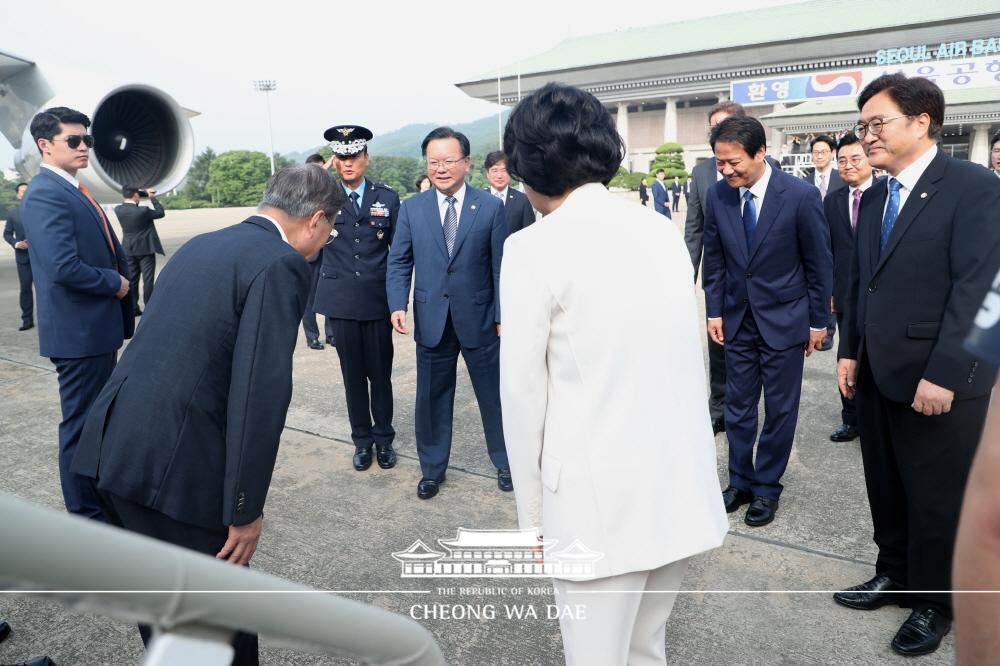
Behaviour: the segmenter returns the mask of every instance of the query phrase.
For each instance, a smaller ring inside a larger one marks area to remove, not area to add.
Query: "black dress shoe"
[[[758,496],[753,498],[753,500],[747,510],[744,521],[748,526],[757,527],[767,525],[773,521],[779,503],[777,499]]]
[[[326,336],[325,340],[327,345],[331,346],[335,346],[335,340],[333,336]]]
[[[324,345],[318,340],[312,340],[308,342],[309,348],[315,350],[324,350]]]
[[[818,351],[828,351],[832,349],[833,343],[833,337],[828,335],[824,337],[824,338]]]
[[[893,592],[903,589],[886,575],[876,575],[875,577],[864,583],[847,588],[843,591],[837,592],[832,596],[836,602],[847,607],[860,610],[874,610],[891,603],[898,603],[900,597]]]
[[[379,467],[383,469],[389,469],[395,467],[397,460],[397,456],[391,444],[379,445],[376,447],[377,451],[376,459]]]
[[[22,663],[17,666],[55,666],[55,662],[54,662],[47,656],[41,656]]]
[[[897,632],[891,643],[892,650],[904,656],[914,656],[928,654],[934,652],[939,646],[943,637],[951,630],[951,620],[940,611],[934,608],[914,609],[910,615]]]
[[[25,322],[27,323],[22,323],[22,325],[17,329],[20,331],[25,331],[34,328],[34,323],[32,322]]]
[[[514,489],[510,470],[507,468],[498,468],[497,478],[498,486],[501,491],[510,492]]]
[[[750,491],[738,489],[730,485],[723,491],[722,495],[727,513],[731,513],[737,510],[739,507],[752,501],[754,496]]]
[[[434,497],[438,493],[440,485],[446,480],[443,478],[439,481],[426,478],[422,478],[418,485],[417,494],[418,498],[423,499],[429,499]]]
[[[372,446],[357,448],[353,458],[353,466],[358,471],[365,471],[372,465]]]
[[[856,427],[845,424],[843,424],[835,430],[830,436],[830,440],[836,442],[843,442],[852,441],[858,437],[858,432]]]
[[[11,632],[11,628],[9,624],[5,621],[0,621],[0,642],[2,642],[9,636]]]
[[[713,435],[717,435],[721,432],[725,432],[726,428],[725,423],[723,418],[713,420],[712,425],[713,431]]]

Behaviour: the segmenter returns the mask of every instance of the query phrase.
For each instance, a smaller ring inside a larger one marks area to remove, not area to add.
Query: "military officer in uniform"
[[[393,403],[391,380],[393,348],[386,290],[386,261],[400,205],[399,196],[389,186],[369,181],[364,177],[369,161],[366,143],[374,137],[370,130],[357,125],[337,125],[323,133],[332,148],[333,162],[348,198],[336,218],[330,238],[324,249],[314,306],[315,311],[326,315],[332,323],[346,392],[348,411],[356,452],[353,459],[354,468],[361,472],[371,466],[373,445],[379,467],[387,470],[397,463],[392,444],[395,433],[392,425]]]

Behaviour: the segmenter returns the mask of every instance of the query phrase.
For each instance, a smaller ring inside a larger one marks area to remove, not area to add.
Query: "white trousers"
[[[687,566],[687,558],[653,570],[634,572],[611,577],[579,582],[554,579],[555,600],[561,609],[560,626],[567,666],[659,666],[667,664],[665,652],[666,625]]]

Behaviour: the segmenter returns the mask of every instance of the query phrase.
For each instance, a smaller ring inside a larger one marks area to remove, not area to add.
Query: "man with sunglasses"
[[[372,465],[374,449],[379,468],[391,469],[398,459],[392,445],[394,439],[391,373],[394,352],[385,283],[387,258],[400,206],[399,196],[388,186],[368,180],[365,176],[369,163],[367,144],[374,136],[369,129],[356,125],[337,125],[326,130],[323,137],[330,143],[333,164],[341,180],[340,185],[347,199],[335,217],[333,230],[322,252],[322,261],[313,307],[315,311],[326,315],[335,340],[345,389],[352,439],[356,449],[352,464],[356,471],[365,471]]]
[[[891,641],[892,650],[910,656],[934,652],[950,629],[952,554],[964,488],[985,418],[997,367],[967,351],[962,344],[1000,264],[1000,182],[981,166],[951,158],[936,145],[944,124],[945,106],[942,90],[926,78],[886,74],[869,83],[858,98],[860,117],[855,130],[872,165],[887,170],[889,178],[872,186],[862,197],[851,277],[846,294],[838,368],[839,389],[846,397],[856,397],[862,456],[878,554],[873,579],[833,595],[836,603],[866,611],[888,604],[905,605],[913,610]]]
[[[106,522],[106,514],[88,481],[70,470],[87,412],[116,365],[117,351],[134,330],[133,304],[129,292],[127,257],[104,212],[77,177],[78,170],[88,166],[93,137],[86,133],[91,121],[81,112],[64,107],[51,107],[34,116],[29,128],[41,156],[41,166],[20,204],[36,288],[40,355],[49,358],[57,369],[62,418],[59,428],[59,467],[64,501],[69,512]]]

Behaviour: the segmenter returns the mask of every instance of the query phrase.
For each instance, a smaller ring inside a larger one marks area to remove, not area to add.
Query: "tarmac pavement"
[[[557,620],[545,617],[553,596],[547,579],[401,579],[400,564],[390,556],[419,539],[431,546],[455,536],[456,528],[516,529],[514,496],[497,490],[495,471],[487,456],[478,409],[467,373],[460,363],[455,411],[455,436],[447,482],[433,501],[417,500],[415,493],[420,474],[414,444],[415,349],[411,339],[395,335],[394,387],[397,467],[356,472],[350,464],[353,451],[337,354],[332,348],[310,350],[301,336],[294,358],[294,391],[268,500],[262,540],[252,563],[256,569],[407,615],[414,615],[435,635],[450,665],[561,664],[563,659]],[[909,612],[893,605],[874,612],[853,611],[834,604],[830,592],[871,578],[876,553],[858,443],[832,443],[827,437],[839,423],[840,406],[835,385],[835,351],[806,358],[799,420],[776,522],[762,528],[746,527],[742,510],[730,515],[730,531],[723,547],[693,558],[668,626],[667,653],[670,664],[910,664],[890,650],[888,643]],[[17,280],[13,254],[4,244],[0,256],[0,490],[62,511],[57,465],[57,428],[60,417],[56,376],[51,362],[38,356],[37,329],[18,333]],[[40,654],[49,654],[57,664],[127,664],[141,661],[142,646],[134,626],[92,614],[75,612],[43,598],[0,593],[0,618],[10,622],[14,632],[0,647],[0,663],[15,663]],[[170,211],[157,225],[168,256],[193,235],[241,221],[252,209]],[[263,635],[260,660],[265,664],[342,664],[353,663],[282,648]],[[937,653],[915,661],[923,666],[954,663],[953,635],[947,636]],[[726,438],[716,437],[721,486],[726,485]],[[506,607],[534,608],[539,618],[507,618]],[[444,612],[460,615],[470,607],[479,611],[479,619],[440,617]],[[683,225],[684,208],[674,216],[679,229]],[[637,334],[637,346],[656,343]],[[684,510],[683,503],[662,510]]]

